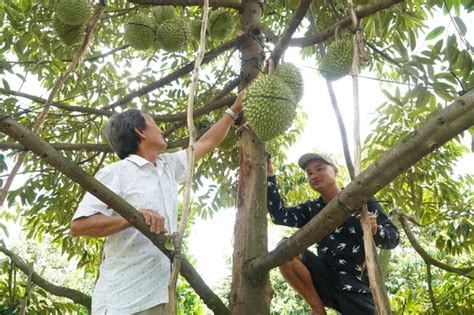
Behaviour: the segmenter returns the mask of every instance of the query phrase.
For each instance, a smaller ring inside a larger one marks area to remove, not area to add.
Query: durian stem
[[[341,137],[346,164],[351,180],[355,179],[355,174],[349,147],[346,129],[339,107],[337,101],[336,95],[333,88],[331,81],[327,79],[325,79],[332,106],[335,113],[339,128]],[[308,18],[312,26],[316,33],[319,33],[320,31],[318,27],[313,13],[312,3],[310,6],[310,10],[308,10]],[[323,58],[326,53],[324,45],[321,43],[317,44],[321,58]]]
[[[176,234],[175,243],[175,254],[172,271],[168,286],[169,300],[169,315],[177,315],[176,294],[176,286],[182,261],[181,254],[181,247],[184,234],[187,223],[190,206],[190,198],[194,173],[194,168],[195,156],[194,145],[196,137],[196,131],[193,118],[194,102],[196,92],[196,88],[199,75],[200,66],[204,57],[206,34],[209,11],[209,0],[204,0],[203,13],[200,35],[200,41],[196,59],[194,65],[194,69],[188,97],[187,118],[187,122],[189,133],[188,161],[183,201],[183,209],[182,211],[180,225]]]

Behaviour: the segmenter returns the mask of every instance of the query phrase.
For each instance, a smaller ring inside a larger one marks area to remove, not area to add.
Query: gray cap
[[[300,157],[298,161],[298,164],[304,171],[310,161],[317,160],[321,160],[328,164],[333,166],[337,168],[335,161],[331,156],[331,155],[324,153],[306,153]]]

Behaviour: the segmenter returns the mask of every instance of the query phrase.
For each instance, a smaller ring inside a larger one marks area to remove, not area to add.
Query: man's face
[[[165,150],[167,146],[166,140],[164,139],[163,134],[160,128],[156,124],[153,118],[148,114],[143,113],[142,116],[144,117],[146,124],[146,128],[142,132],[144,136],[142,139],[147,145],[157,149],[161,152]]]
[[[328,188],[333,187],[337,187],[336,177],[337,175],[337,169],[333,166],[321,160],[316,159],[309,162],[306,167],[305,170],[307,177],[308,183],[310,187],[319,192]]]

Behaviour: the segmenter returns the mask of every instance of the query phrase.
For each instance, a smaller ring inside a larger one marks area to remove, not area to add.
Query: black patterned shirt
[[[324,238],[317,245],[317,250],[318,256],[326,261],[328,266],[338,273],[339,279],[338,283],[341,290],[363,293],[369,293],[370,289],[365,264],[365,255],[363,241],[363,233],[359,219],[356,215],[352,215],[345,222]],[[270,176],[268,179],[268,208],[272,221],[276,224],[299,228],[303,227],[308,222],[326,206],[326,204],[321,197],[317,199],[311,199],[305,202],[292,207],[285,207],[281,199],[276,182],[276,176]],[[368,202],[368,211],[374,213],[377,217],[377,232],[374,236],[375,243],[378,248],[389,249],[395,248],[399,243],[399,234],[398,230],[386,215],[381,207],[375,198],[371,197]]]

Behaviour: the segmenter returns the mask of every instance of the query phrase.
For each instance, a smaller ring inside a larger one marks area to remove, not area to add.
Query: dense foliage
[[[473,2],[465,0],[407,0],[362,19],[361,25],[371,60],[363,66],[363,72],[382,81],[386,101],[378,108],[373,131],[365,141],[363,162],[368,165],[409,134],[433,112],[446,106],[457,96],[474,87],[472,32]],[[92,144],[103,143],[100,130],[108,116],[93,110],[119,111],[134,107],[145,109],[155,116],[170,142],[184,139],[187,135],[184,117],[172,116],[186,111],[187,93],[191,80],[189,75],[197,44],[191,41],[185,51],[169,52],[158,49],[138,50],[128,47],[124,37],[124,25],[132,15],[151,9],[125,0],[109,1],[92,39],[87,55],[55,97],[40,136],[51,143]],[[419,223],[414,233],[433,258],[455,266],[470,266],[474,244],[474,179],[472,174],[460,174],[454,166],[469,151],[461,142],[463,135],[458,136],[396,179],[378,195],[387,209],[396,208]],[[0,114],[10,115],[29,128],[33,126],[55,81],[66,69],[79,45],[65,45],[54,32],[53,21],[55,2],[51,0],[31,1],[12,0],[0,3]],[[28,260],[37,260],[44,256],[63,256],[65,264],[74,262],[80,275],[75,277],[89,280],[88,284],[79,284],[65,278],[65,284],[83,291],[96,276],[103,240],[70,237],[69,222],[84,192],[82,188],[31,154],[20,171],[26,175],[24,183],[10,191],[5,207],[0,212],[0,235],[3,239],[13,221],[19,224],[25,237],[25,248],[11,248]],[[433,297],[429,297],[425,265],[404,238],[403,245],[392,256],[387,283],[393,308],[398,313],[433,313],[433,303],[440,314],[469,314],[474,311],[473,279],[432,267]],[[194,190],[205,192],[195,200],[192,214],[208,217],[220,209],[234,206],[240,153],[235,145],[231,150],[218,149],[198,165]],[[236,31],[224,39],[208,38],[206,50],[217,49],[202,69],[196,101],[197,109],[235,94],[240,72],[238,54],[239,44],[234,42]],[[0,312],[11,313],[17,311],[28,280],[7,258],[0,256]],[[274,34],[281,34],[290,21],[299,0],[266,1],[262,23]],[[319,29],[323,31],[349,13],[347,2],[314,0],[311,9]],[[304,176],[292,165],[280,169],[282,190],[289,202],[303,201],[313,194],[305,186]],[[62,154],[92,175],[104,165],[116,160],[113,155],[98,151],[66,150]],[[56,299],[37,287],[30,295],[29,306],[31,311],[66,313],[79,308],[62,299]],[[286,147],[296,142],[305,122],[305,113],[297,112],[297,119],[287,133],[268,143],[276,165],[284,165]],[[285,301],[287,289],[280,280],[274,280],[274,312],[283,314],[298,313],[305,308],[298,300]],[[188,313],[203,313],[202,304],[185,284],[181,286],[179,297]],[[198,129],[204,130],[222,115],[222,107],[207,111],[194,120]],[[10,171],[5,161],[14,160],[20,150],[10,149],[0,154],[1,185]],[[313,42],[300,49],[301,55],[318,66],[321,58]],[[195,7],[177,7],[177,14],[190,20],[201,19],[202,9]],[[305,18],[296,33],[309,37],[317,33]],[[265,44],[265,52],[272,51],[274,42],[269,36]],[[359,6],[375,4],[375,0],[353,1]],[[239,12],[231,8],[220,8],[227,11],[237,18]],[[63,274],[63,267],[49,264],[47,269],[52,268]],[[13,141],[1,133],[0,142]],[[49,244],[46,252],[40,250],[45,243]]]

